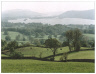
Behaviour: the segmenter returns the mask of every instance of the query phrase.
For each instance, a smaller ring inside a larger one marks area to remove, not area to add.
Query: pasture
[[[60,54],[60,55],[59,55],[55,57],[55,61],[43,61],[39,60],[27,59],[2,59],[1,62],[1,72],[4,73],[94,73],[95,65],[93,62],[73,62],[75,61],[71,62],[56,62],[60,59],[61,54],[61,53],[67,52],[69,51],[68,47],[63,47],[61,51],[61,48],[57,50],[59,51],[55,54],[58,55],[56,54]],[[14,51],[20,52],[25,55],[23,56],[26,57],[30,57],[34,56],[39,58],[40,52],[42,52],[42,58],[47,57],[54,54],[52,52],[49,48],[47,51],[47,48],[37,47],[22,47],[24,48],[19,48]],[[68,55],[68,59],[94,59],[94,55],[95,56],[94,50],[90,50],[90,48],[85,47],[81,47],[81,51],[77,52],[69,53]],[[7,57],[6,55],[2,54],[2,57]]]
[[[93,50],[89,50],[87,51],[82,51],[70,53],[68,54],[68,58],[66,59],[95,59],[95,52]],[[60,58],[62,55],[58,56],[57,57],[56,55],[55,60],[60,60]]]
[[[54,54],[52,53],[51,49],[47,48],[39,47],[22,47],[24,48],[19,48],[15,50],[18,52],[22,52],[20,53],[24,54],[25,57],[28,56],[26,57],[31,56],[31,57],[34,56],[39,58],[40,53],[42,53],[41,57],[43,58]],[[59,54],[66,52],[70,51],[69,50],[68,46],[60,48],[59,47],[56,53],[56,55]],[[81,50],[91,49],[86,47],[81,47]],[[94,56],[94,50],[92,54],[93,54],[93,58]],[[89,53],[91,52],[89,51],[88,51]],[[61,51],[61,49],[62,49],[62,50]],[[78,53],[78,52],[77,51],[77,53]]]
[[[54,54],[52,53],[51,49],[47,48],[37,47],[25,47],[23,48],[19,48],[15,50],[18,52],[22,52],[21,53],[25,55],[23,56],[34,56],[35,54],[35,57],[39,57],[39,55],[42,51],[42,57],[46,57]],[[68,52],[68,50],[69,52],[68,47],[63,47],[61,51],[60,48],[58,49],[56,54],[58,54],[64,52]]]
[[[90,40],[94,39],[95,37],[95,35],[93,34],[82,34],[85,36]]]
[[[4,73],[94,73],[95,69],[94,71],[95,67],[94,69],[95,66],[94,63],[82,62],[55,62],[43,61],[28,59],[23,59],[19,60],[21,59],[17,60],[19,59],[15,60],[11,59],[12,60],[5,59],[7,60],[2,59],[1,62],[1,72]]]
[[[95,63],[91,62],[73,62],[75,61],[69,62],[60,62],[60,57],[61,57],[64,52],[69,52],[69,49],[67,45],[66,47],[62,47],[57,50],[55,58],[55,61],[43,61],[39,60],[27,59],[2,59],[1,62],[1,72],[4,73],[94,73],[95,71]],[[51,58],[53,54],[51,50],[52,49],[40,47],[35,47],[31,46],[29,47],[24,47],[15,49],[16,52],[21,52],[24,56],[25,57],[34,57],[32,56],[39,58],[40,58],[40,53],[42,53],[41,58],[47,58],[47,59]],[[95,54],[94,50],[91,50],[91,48],[85,47],[81,47],[81,51],[77,52],[73,52],[68,54],[68,60],[73,59],[95,59]],[[15,39],[15,36],[19,34],[18,31],[17,34],[14,34],[14,32],[9,32],[10,37],[12,34],[12,39]],[[7,55],[1,54],[2,57],[8,57]],[[4,36],[2,31],[2,37],[4,40],[5,34]],[[43,37],[46,39],[48,36]],[[23,35],[20,34],[22,37]],[[25,42],[27,42],[26,40]],[[59,62],[57,62],[58,60]]]
[[[8,31],[8,35],[10,36],[12,40],[15,40],[16,36],[19,35],[20,35],[20,39],[24,38],[22,37],[24,36],[27,40],[27,36],[24,35],[18,32]],[[5,36],[7,35],[4,35],[4,32],[1,32],[1,39],[5,40]]]

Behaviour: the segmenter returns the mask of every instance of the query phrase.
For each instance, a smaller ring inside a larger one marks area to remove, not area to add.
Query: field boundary
[[[94,63],[96,61],[93,59],[68,59],[67,62],[92,62]],[[43,58],[31,57],[23,57],[18,59],[31,59],[44,61],[51,61],[48,59]],[[1,57],[1,59],[14,59],[16,58],[6,57]],[[66,62],[65,60],[63,61],[52,61],[55,62]]]

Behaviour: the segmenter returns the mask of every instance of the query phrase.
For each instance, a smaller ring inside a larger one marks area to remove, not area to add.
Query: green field
[[[61,61],[59,60],[62,55],[57,56],[55,57],[55,61],[43,61],[39,60],[27,59],[2,59],[1,62],[1,72],[4,73],[94,73],[95,71],[95,63],[89,62],[73,62],[75,61],[71,62],[55,62],[57,61]],[[29,46],[31,47],[26,47],[15,49],[16,52],[20,52],[25,55],[23,56],[26,57],[30,57],[34,56],[39,58],[41,56],[39,56],[42,51],[42,55],[41,58],[47,57],[54,54],[52,53],[51,49],[39,47],[35,47]],[[85,47],[81,47],[81,50],[83,51],[69,53],[68,56],[68,60],[73,59],[95,59],[95,54],[94,50],[91,50],[91,48]],[[69,52],[69,50],[68,46],[60,48],[59,48],[57,52],[56,51],[56,55],[59,54],[66,52]],[[7,55],[1,54],[2,57],[8,57]],[[51,58],[50,56],[49,58]]]
[[[51,49],[47,48],[37,47],[31,47],[33,49],[30,49],[30,47],[23,47],[25,48],[20,48],[16,49],[17,52],[21,52],[21,53],[25,55],[23,56],[32,56],[39,57],[39,56],[42,51],[42,58],[52,55],[54,54],[52,53]],[[69,51],[68,46],[60,48],[59,48],[56,53],[56,54],[65,53],[63,52],[68,52]],[[81,50],[84,49],[84,50],[89,49],[91,48],[83,47],[82,46]],[[94,50],[92,54],[93,54],[93,58],[94,56]],[[90,53],[89,50],[88,52]],[[47,51],[47,49],[48,49],[48,50]],[[61,49],[63,50],[60,50]]]
[[[25,48],[20,48],[15,50],[18,51],[22,53],[23,54],[25,55],[23,56],[31,56],[35,54],[35,57],[39,57],[39,55],[42,51],[42,57],[46,57],[54,54],[52,53],[51,49],[47,48],[36,47],[32,47],[32,49],[29,48],[31,47],[23,47]],[[61,51],[60,48],[58,49],[56,54],[58,54],[64,52],[68,52],[68,50],[69,52],[68,47],[63,47]],[[48,50],[47,51],[47,49],[48,49]]]
[[[1,72],[4,73],[94,73],[95,69],[94,71],[95,67],[94,63],[80,62],[56,62],[42,61],[27,59],[22,60],[24,59],[21,60],[9,60],[5,59],[7,60],[1,60]]]
[[[29,46],[31,47],[26,47],[15,49],[16,52],[20,52],[26,57],[30,57],[34,56],[39,58],[40,56],[39,57],[40,53],[42,53],[41,57],[43,58],[54,54],[52,53],[51,49],[47,48],[37,47],[33,47]],[[68,55],[69,60],[70,59],[78,58],[81,59],[79,58],[83,59],[81,58],[86,59],[84,58],[89,59],[94,59],[94,53],[95,55],[94,50],[89,50],[91,51],[82,51],[71,53]],[[61,53],[68,52],[69,50],[68,46],[64,47],[57,49],[56,55]],[[81,47],[81,50],[91,49],[86,47]],[[62,56],[60,55],[61,56],[56,56],[55,59],[56,60],[60,60],[58,59]],[[61,49],[62,49],[62,50],[61,51]],[[88,56],[89,55],[91,56]]]
[[[83,51],[75,52],[68,54],[68,59],[95,59],[95,52],[92,50],[88,51]],[[56,55],[55,60],[60,60],[60,57],[62,56],[57,56]]]
[[[9,57],[7,55],[1,54],[1,57]]]
[[[18,35],[22,36],[20,38],[24,37],[23,36],[27,39],[27,36],[23,35],[22,34],[18,32],[8,31],[8,35],[10,36],[12,40],[15,40],[16,36]],[[4,32],[1,32],[1,39],[5,40],[5,36],[7,35],[4,35]]]
[[[89,39],[94,39],[95,38],[95,34],[82,34],[85,36]]]

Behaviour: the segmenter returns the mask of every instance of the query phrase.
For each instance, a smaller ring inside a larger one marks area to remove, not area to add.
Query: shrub
[[[60,60],[61,61],[63,61],[63,57],[61,55]]]
[[[39,57],[42,58],[42,52],[40,52]]]
[[[66,52],[64,53],[63,54],[60,58],[60,61],[64,61],[64,59],[66,63],[67,61],[68,53]]]
[[[12,59],[21,59],[24,55],[20,52],[14,52],[9,55]]]

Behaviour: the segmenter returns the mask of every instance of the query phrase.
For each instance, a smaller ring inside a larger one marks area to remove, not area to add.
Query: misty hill
[[[63,13],[58,16],[60,18],[76,18],[89,19],[94,20],[95,18],[95,10],[93,9],[89,10],[79,11],[68,11]]]
[[[27,18],[27,20],[23,22],[28,22],[26,21],[31,22],[29,21],[36,22],[40,22],[45,23],[56,24],[53,22],[57,22],[58,24],[63,23],[61,24],[65,24],[72,23],[70,24],[74,23],[72,24],[77,23],[82,24],[80,23],[86,24],[84,23],[89,22],[88,24],[90,24],[90,20],[92,20],[91,23],[92,23],[95,18],[95,12],[92,8],[92,10],[76,11],[72,11],[62,12],[55,15],[50,14],[52,13],[49,14],[52,16],[50,16],[47,14],[43,14],[36,12],[28,10],[14,9],[16,10],[11,10],[4,12],[2,12],[2,21],[6,21],[15,20],[22,19],[22,17],[24,21],[24,18]],[[33,20],[28,20],[28,18],[31,19]],[[85,21],[87,18],[89,20]],[[55,14],[55,12],[53,13]],[[82,19],[86,19],[84,20]]]
[[[6,18],[5,19],[7,18],[10,19],[25,18],[38,17],[39,17],[43,14],[35,12],[28,10],[14,9],[16,10],[11,10],[4,12],[2,12],[2,19]]]

